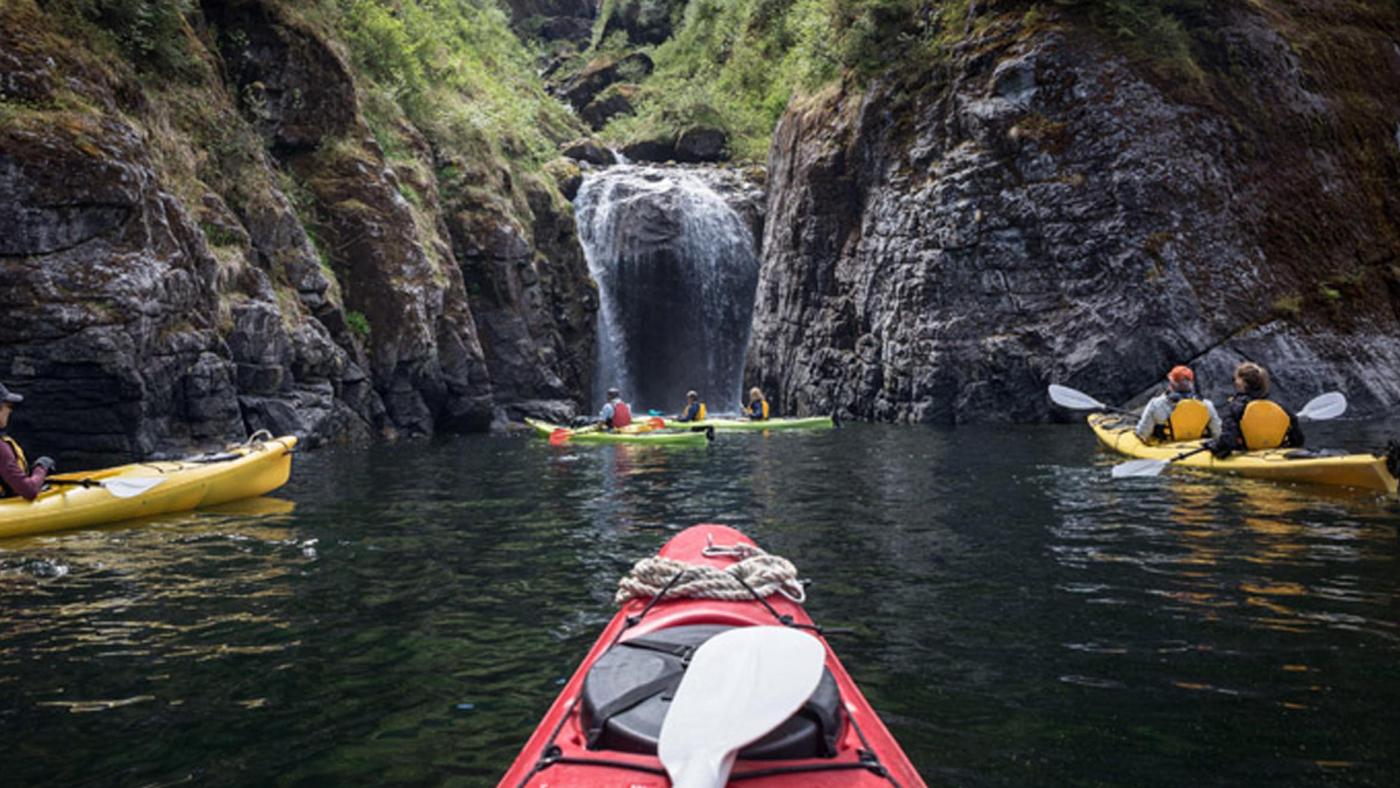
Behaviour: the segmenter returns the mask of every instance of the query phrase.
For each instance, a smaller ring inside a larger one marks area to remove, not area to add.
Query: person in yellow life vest
[[[707,416],[707,410],[705,404],[699,400],[698,392],[691,390],[686,393],[687,404],[684,409],[676,421],[683,422],[704,421]]]
[[[764,396],[760,388],[754,386],[749,393],[749,402],[745,410],[745,415],[751,420],[767,420],[769,417],[769,405]]]
[[[24,397],[9,390],[0,383],[0,499],[17,495],[32,501],[43,488],[45,480],[54,470],[55,464],[50,457],[40,457],[31,465],[27,462],[25,454],[19,444],[5,432],[14,408],[23,401]]]
[[[1198,398],[1194,385],[1194,373],[1189,367],[1178,365],[1167,374],[1167,390],[1150,400],[1139,419],[1135,432],[1142,441],[1173,442],[1218,437],[1221,433],[1221,420],[1212,402]]]
[[[1269,388],[1269,376],[1266,368],[1251,362],[1243,362],[1236,369],[1233,380],[1236,392],[1223,409],[1221,435],[1206,444],[1217,458],[1227,457],[1232,451],[1249,451],[1287,447],[1294,448],[1304,446],[1304,437],[1295,414],[1268,398]]]

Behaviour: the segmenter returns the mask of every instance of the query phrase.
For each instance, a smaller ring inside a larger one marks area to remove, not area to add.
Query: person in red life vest
[[[749,402],[745,409],[745,416],[751,420],[767,420],[769,417],[769,405],[760,388],[754,386],[749,393]]]
[[[24,397],[9,390],[0,383],[0,498],[18,495],[28,500],[33,500],[43,488],[45,480],[54,470],[55,464],[50,457],[40,457],[30,466],[20,445],[5,432],[15,406],[23,401]]]
[[[1304,437],[1295,414],[1268,398],[1270,377],[1265,368],[1252,362],[1243,362],[1236,369],[1233,380],[1236,391],[1222,410],[1222,430],[1220,436],[1206,444],[1217,458],[1224,458],[1234,451],[1253,451],[1286,447],[1295,448],[1304,446]]]
[[[1194,440],[1202,437],[1213,438],[1221,435],[1221,419],[1211,401],[1199,398],[1194,388],[1194,373],[1189,367],[1178,365],[1171,369],[1167,377],[1167,389],[1148,402],[1135,429],[1137,436],[1143,441],[1169,442]]]
[[[620,391],[616,388],[608,388],[607,393],[607,401],[601,410],[599,420],[608,430],[619,429],[632,424],[632,418],[630,408],[627,403],[621,400]]]

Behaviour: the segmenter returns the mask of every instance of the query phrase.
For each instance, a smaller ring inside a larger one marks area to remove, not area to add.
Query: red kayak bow
[[[740,582],[748,597],[738,601],[680,596],[692,570],[679,570],[660,590],[629,599],[605,629],[501,781],[500,786],[623,786],[663,788],[671,784],[655,750],[660,728],[690,659],[700,645],[719,633],[739,627],[784,625],[818,640],[825,652],[825,673],[807,702],[795,715],[741,751],[728,780],[752,788],[926,785],[799,603],[800,592],[759,595],[772,587]],[[685,530],[665,544],[656,557],[721,570],[760,550],[743,534],[726,526],[703,524]],[[707,546],[738,547],[742,555],[706,553]],[[679,565],[658,561],[658,566],[674,568]]]

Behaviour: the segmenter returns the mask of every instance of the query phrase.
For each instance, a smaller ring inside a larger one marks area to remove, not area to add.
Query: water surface
[[[480,436],[363,451],[323,451],[297,456],[292,484],[271,499],[127,526],[0,542],[0,727],[9,784],[490,785],[502,772],[606,622],[617,577],[676,530],[701,520],[734,524],[811,576],[808,609],[819,623],[857,630],[832,640],[844,662],[930,783],[964,785],[1394,785],[1400,772],[1399,505],[1392,499],[1189,474],[1117,482],[1082,425],[931,429],[857,425],[830,433],[722,435],[712,447],[552,447],[532,437]],[[1386,429],[1333,424],[1308,434],[1363,445],[1377,442]]]

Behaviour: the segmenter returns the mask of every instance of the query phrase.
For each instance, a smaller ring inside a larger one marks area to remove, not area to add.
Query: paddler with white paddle
[[[23,396],[10,390],[0,382],[0,499],[17,495],[32,501],[43,488],[48,475],[54,472],[55,461],[45,455],[37,458],[32,465],[28,463],[24,452],[18,443],[6,433],[10,417],[16,406],[25,400]]]

